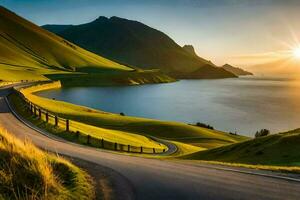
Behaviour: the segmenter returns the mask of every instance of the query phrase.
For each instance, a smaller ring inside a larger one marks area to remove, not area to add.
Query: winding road
[[[165,199],[230,199],[248,199],[252,200],[267,199],[300,199],[300,179],[292,178],[277,177],[276,173],[244,169],[225,167],[221,167],[189,161],[181,161],[150,159],[123,155],[86,147],[68,142],[57,138],[44,135],[35,130],[31,129],[14,116],[7,104],[4,97],[9,93],[9,88],[0,90],[0,125],[19,138],[24,140],[26,138],[30,139],[34,144],[44,149],[62,154],[68,156],[88,161],[112,169],[121,174],[130,182],[135,194],[136,199],[154,200]]]

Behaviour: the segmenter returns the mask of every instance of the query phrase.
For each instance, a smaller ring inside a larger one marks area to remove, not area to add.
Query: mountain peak
[[[191,45],[184,45],[182,48],[187,52],[193,55],[197,56],[197,55],[193,46]]]
[[[104,16],[100,16],[94,21],[99,21],[97,22],[101,21],[100,22],[111,20],[123,20],[125,19],[116,16],[108,17]]]
[[[222,66],[223,67],[233,67],[233,66],[227,63]]]
[[[104,16],[100,16],[94,21],[97,22],[102,21],[100,22],[105,21],[109,20],[110,19]]]

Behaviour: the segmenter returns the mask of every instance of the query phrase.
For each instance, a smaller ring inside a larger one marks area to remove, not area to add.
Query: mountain
[[[250,72],[249,72],[237,67],[233,67],[232,65],[226,64],[221,67],[228,71],[236,75],[237,76],[252,75],[254,74]]]
[[[12,81],[29,80],[45,80],[57,77],[61,80],[68,76],[67,81],[77,84],[82,83],[81,78],[85,80],[84,84],[129,84],[154,83],[175,81],[173,79],[156,70],[140,70],[127,65],[123,65],[88,51],[26,20],[3,7],[0,7],[0,80]],[[59,76],[52,76],[56,74],[64,74]],[[62,30],[57,27],[56,30]]]
[[[139,22],[115,17],[108,18],[104,17],[101,17],[89,23],[71,26],[69,25],[46,25],[42,27],[53,32],[70,41],[99,55],[102,55],[110,59],[126,65],[136,66],[145,69],[159,69],[173,76],[181,78],[200,78],[204,77],[209,78],[221,78],[236,77],[235,75],[221,68],[217,67],[209,61],[188,52],[176,43],[168,36],[164,33]],[[205,67],[205,69],[200,68]]]

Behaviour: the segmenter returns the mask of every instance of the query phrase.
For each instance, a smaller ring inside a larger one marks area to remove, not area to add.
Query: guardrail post
[[[101,147],[104,148],[104,139],[102,137],[101,142]]]
[[[141,145],[140,152],[141,153],[143,153],[143,147]]]
[[[130,145],[128,145],[128,152],[130,152]]]
[[[37,109],[35,105],[34,108],[34,113],[35,117],[37,114],[36,113]]]
[[[114,144],[114,149],[117,150],[117,143]]]
[[[59,117],[55,116],[55,126],[58,126],[58,118]]]
[[[90,143],[91,136],[89,135],[87,135],[87,144],[91,144]]]
[[[155,153],[155,148],[153,148],[153,153]]]
[[[48,124],[49,120],[49,115],[47,111],[46,113],[46,121]]]
[[[69,121],[70,120],[66,119],[66,131],[69,131]]]
[[[163,149],[163,152],[167,151],[165,150],[167,149]]]
[[[41,118],[42,112],[41,114],[41,109],[38,109],[39,118],[41,119]]]
[[[79,139],[80,132],[78,131],[76,131],[76,138]]]

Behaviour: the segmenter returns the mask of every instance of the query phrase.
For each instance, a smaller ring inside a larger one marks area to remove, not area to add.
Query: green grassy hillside
[[[209,61],[197,56],[196,54],[191,54],[181,47],[167,35],[162,32],[145,25],[139,22],[115,17],[108,18],[104,17],[100,17],[92,22],[86,24],[76,25],[45,25],[44,28],[53,32],[93,52],[118,62],[146,69],[159,69],[177,78],[221,78],[236,77],[235,75],[219,67],[217,67]],[[206,67],[206,70],[199,70],[203,67]]]
[[[10,81],[31,80],[45,80],[52,74],[63,74],[65,77],[77,75],[84,75],[89,81],[77,79],[77,82],[73,81],[71,82],[77,85],[81,83],[90,84],[101,82],[106,82],[98,79],[102,76],[92,76],[95,74],[106,75],[106,79],[113,83],[121,82],[127,84],[131,84],[143,79],[140,83],[167,82],[176,81],[159,72],[147,72],[147,78],[144,74],[144,71],[135,69],[115,62],[85,50],[78,46],[54,34],[47,31],[0,6],[0,73],[1,75],[0,80]],[[108,76],[118,74],[118,78]],[[130,76],[133,81],[126,81]]]
[[[300,129],[296,129],[288,132],[276,134],[271,135],[250,140],[243,142],[217,148],[192,154],[183,158],[189,159],[200,160],[209,160],[225,162],[239,163],[250,164],[273,165],[281,165],[296,166],[300,166]]]
[[[89,176],[71,163],[63,159],[53,155],[45,153],[38,149],[29,142],[22,142],[16,139],[2,129],[0,127],[0,200],[39,199],[71,199],[69,200],[76,199],[89,200],[95,198],[95,193]]]
[[[0,62],[4,65],[25,66],[29,66],[33,68],[44,68],[48,70],[57,70],[78,71],[101,70],[109,69],[118,70],[133,70],[130,68],[109,60],[85,50],[45,30],[22,18],[2,7],[0,7]]]

